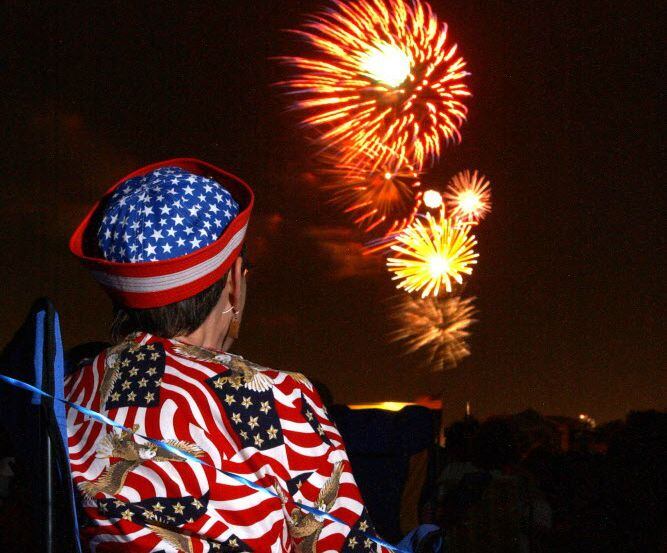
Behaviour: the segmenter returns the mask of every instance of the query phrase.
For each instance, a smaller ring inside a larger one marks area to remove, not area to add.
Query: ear
[[[234,262],[229,272],[228,280],[229,292],[229,298],[230,302],[235,308],[239,310],[243,308],[242,302],[244,301],[244,290],[243,261],[240,255]]]

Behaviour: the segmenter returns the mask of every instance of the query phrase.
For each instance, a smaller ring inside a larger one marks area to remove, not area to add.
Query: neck
[[[208,331],[201,327],[189,334],[176,336],[175,339],[184,343],[201,347],[207,349],[213,349],[218,350],[222,349],[224,339],[224,335],[220,335],[220,333],[213,331]]]
[[[233,341],[226,337],[230,321],[229,317],[222,315],[223,321],[218,313],[216,317],[213,312],[204,322],[201,326],[191,333],[184,335],[175,336],[176,340],[208,349],[224,350],[225,351],[231,347]]]

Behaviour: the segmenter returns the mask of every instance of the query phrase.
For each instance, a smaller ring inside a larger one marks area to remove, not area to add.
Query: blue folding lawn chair
[[[2,508],[3,516],[12,518],[3,522],[4,534],[0,539],[2,550],[14,551],[17,545],[28,551],[52,553],[81,553],[75,499],[68,456],[65,404],[0,382],[0,423],[8,436],[16,474],[13,491]],[[0,373],[26,382],[56,397],[64,397],[65,364],[58,315],[50,301],[42,298],[34,304],[26,321],[0,355]],[[26,533],[31,543],[26,544]]]

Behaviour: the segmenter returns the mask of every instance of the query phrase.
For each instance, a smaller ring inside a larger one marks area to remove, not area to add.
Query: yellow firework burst
[[[399,256],[387,258],[387,267],[394,273],[393,280],[400,280],[396,287],[411,292],[421,292],[422,298],[432,295],[437,296],[443,286],[447,292],[452,292],[452,280],[460,284],[463,274],[470,275],[473,269],[472,265],[476,264],[478,255],[473,249],[477,242],[469,225],[460,225],[457,220],[445,217],[443,208],[437,218],[428,212],[423,223],[421,218],[417,218],[396,237],[396,242],[391,247]]]
[[[359,0],[350,2],[335,0],[331,8],[312,17],[301,30],[294,31],[313,48],[312,57],[283,57],[279,59],[298,70],[298,74],[280,84],[287,88],[294,99],[294,108],[307,112],[302,122],[321,131],[320,141],[327,146],[335,145],[346,152],[347,161],[353,162],[361,151],[380,159],[393,155],[409,157],[420,170],[426,161],[438,158],[443,141],[460,138],[459,129],[466,117],[467,109],[461,100],[470,95],[464,80],[467,75],[464,59],[456,54],[457,46],[448,42],[446,24],[438,19],[427,2],[420,0]]]
[[[462,298],[454,295],[442,298],[415,298],[406,294],[400,299],[396,310],[392,314],[392,318],[401,326],[390,335],[390,340],[405,343],[407,353],[422,351],[428,355],[428,366],[435,370],[443,370],[453,368],[464,358],[471,354],[467,340],[470,335],[469,327],[475,322],[476,310],[473,303],[475,298]]]
[[[342,207],[345,213],[349,214],[360,228],[367,232],[373,232],[381,236],[398,232],[407,226],[414,218],[421,204],[421,199],[419,174],[411,164],[399,158],[392,158],[378,163],[371,157],[363,155],[363,163],[352,164],[339,162],[336,156],[322,156],[323,173],[331,182],[323,187],[333,192],[332,202]]]
[[[447,201],[447,206],[452,216],[458,218],[464,222],[471,223],[475,223],[484,218],[491,210],[491,202],[490,183],[487,178],[475,171],[471,173],[468,169],[457,174],[453,177],[448,185],[445,197]]]

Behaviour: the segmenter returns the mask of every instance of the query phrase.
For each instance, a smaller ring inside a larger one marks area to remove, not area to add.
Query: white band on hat
[[[196,265],[178,272],[164,275],[149,277],[137,277],[114,275],[101,271],[90,271],[94,278],[104,286],[117,290],[129,293],[142,293],[161,292],[185,285],[200,279],[213,271],[225,262],[231,254],[243,241],[247,228],[247,223],[235,234],[221,251],[214,256]]]

